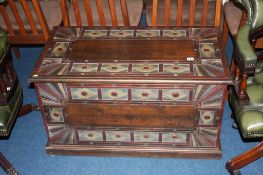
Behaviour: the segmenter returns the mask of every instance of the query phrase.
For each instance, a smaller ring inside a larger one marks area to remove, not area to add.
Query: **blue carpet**
[[[47,139],[43,125],[42,119],[39,112],[34,112],[17,120],[9,140],[0,140],[0,149],[13,164],[20,173],[24,175],[86,175],[90,174],[95,175],[168,175],[176,174],[179,175],[217,175],[228,174],[224,167],[227,160],[234,156],[239,154],[257,144],[258,143],[244,143],[241,139],[238,131],[231,128],[232,121],[230,117],[231,112],[227,103],[226,105],[223,120],[223,125],[221,135],[221,140],[223,155],[222,160],[198,160],[171,158],[134,158],[112,157],[100,157],[78,156],[50,156],[46,154],[44,150]],[[18,73],[19,78],[22,83],[24,92],[24,103],[37,102],[34,90],[29,88],[28,79],[35,63],[41,52],[41,48],[21,48],[21,60],[14,59],[14,65]],[[241,170],[244,175],[260,175],[263,171],[263,159],[261,159]],[[227,49],[229,58],[231,56],[231,44]],[[0,175],[5,173],[0,168]]]

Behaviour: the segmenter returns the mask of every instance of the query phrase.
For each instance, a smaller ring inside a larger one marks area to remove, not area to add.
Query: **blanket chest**
[[[29,81],[34,83],[48,138],[46,149],[49,154],[97,155],[120,156],[184,157],[195,158],[221,158],[220,137],[220,132],[222,117],[227,90],[227,85],[232,83],[229,73],[224,49],[218,28],[122,28],[100,27],[55,27],[33,71],[32,76]]]

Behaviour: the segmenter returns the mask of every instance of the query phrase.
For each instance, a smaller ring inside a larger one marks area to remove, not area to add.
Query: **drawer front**
[[[197,122],[196,118],[197,109],[191,105],[179,106],[175,106],[167,105],[163,106],[159,105],[148,105],[132,104],[134,105],[126,104],[110,104],[78,103],[67,103],[65,109],[66,113],[68,114],[67,121],[68,125],[75,126],[83,125],[86,126],[102,126],[125,127],[140,127],[147,128],[151,127],[178,128],[192,128],[197,126]]]

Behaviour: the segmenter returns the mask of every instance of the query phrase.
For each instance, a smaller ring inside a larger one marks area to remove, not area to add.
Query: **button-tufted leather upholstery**
[[[237,66],[235,73],[235,79],[234,83],[235,85],[231,90],[229,99],[237,125],[243,138],[247,139],[256,138],[263,138],[263,62],[262,55],[256,54],[251,41],[256,39],[263,35],[263,0],[234,0],[237,3],[245,9],[247,13],[246,23],[238,30],[237,35],[235,39],[236,53],[235,59]],[[232,174],[239,174],[238,168],[239,169],[262,157],[263,153],[263,140],[257,146],[244,153],[229,160],[226,165],[227,170]],[[240,80],[237,80],[241,72]]]
[[[4,31],[0,30],[0,80],[1,86],[0,95],[1,99],[0,104],[0,136],[8,136],[13,123],[15,119],[17,114],[20,109],[22,101],[22,89],[16,77],[11,81],[7,80],[7,65],[10,58],[8,52],[7,35]],[[4,88],[8,88],[9,89],[4,89]]]

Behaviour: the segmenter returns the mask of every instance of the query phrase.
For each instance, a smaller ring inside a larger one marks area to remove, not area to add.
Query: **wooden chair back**
[[[49,35],[49,30],[48,25],[42,10],[39,0],[30,0],[32,1],[24,0],[20,0],[21,5],[23,9],[23,12],[20,10],[22,9],[17,6],[20,5],[18,1],[16,2],[13,0],[8,0],[8,3],[1,4],[0,7],[0,12],[3,18],[3,20],[6,26],[6,29],[9,35],[8,37],[10,45],[11,44],[43,44],[48,39]],[[26,16],[27,20],[28,21],[22,20],[22,12]],[[26,24],[25,23],[29,24],[30,28],[29,30],[25,28]],[[34,10],[33,12],[31,7],[30,9],[29,3],[33,3],[32,4]],[[11,19],[11,18],[15,18],[15,20],[16,24],[15,25]],[[37,25],[40,25],[41,31],[37,28]],[[8,8],[12,9],[11,10],[12,14],[10,14],[10,10],[6,9]],[[19,26],[17,30],[15,26]],[[36,18],[32,16],[36,15]]]
[[[95,1],[96,3],[96,8],[98,13],[99,23],[100,26],[105,26],[107,25],[105,13],[105,8],[107,8],[103,0],[71,0],[74,11],[74,13],[76,21],[76,26],[81,26],[85,25],[81,18],[81,14],[80,5],[79,1],[83,1],[84,4],[87,21],[88,26],[95,26],[94,17],[94,15],[92,11],[93,6],[91,1]],[[125,26],[130,26],[129,12],[128,11],[127,4],[126,0],[108,0],[108,6],[110,13],[111,21],[111,25],[113,26],[117,26],[121,25],[118,22],[117,18],[122,18],[123,24]],[[64,26],[71,26],[69,18],[68,9],[64,8],[68,5],[66,4],[66,0],[62,0],[60,1],[61,5],[61,8]],[[121,11],[121,16],[123,17],[117,16],[116,3],[120,3]]]
[[[183,17],[183,13],[189,13],[188,18],[188,26],[195,26],[195,15],[197,14],[197,10],[196,5],[197,1],[195,0],[177,0],[177,7],[176,22],[176,26],[182,26]],[[210,13],[215,13],[214,18],[214,26],[220,26],[221,22],[221,0],[214,0],[215,2],[216,7],[215,8],[215,12],[208,12],[209,0],[198,0],[198,3],[202,1],[202,8],[200,18],[201,16],[201,26],[207,26],[207,18],[209,14]],[[158,7],[158,3],[161,1],[165,1],[165,10],[164,8],[165,13],[163,17],[163,26],[168,26],[170,25],[171,11],[171,1],[174,1],[172,0],[152,0],[153,2],[152,15],[152,26],[156,26],[157,24]],[[190,4],[188,12],[184,12],[183,9],[186,3]],[[189,1],[191,2],[187,2],[188,1]]]
[[[160,21],[160,15],[158,11],[158,7],[160,3],[164,3],[164,14],[165,15],[161,16],[162,20],[162,25],[165,26],[171,26],[175,24],[171,24],[171,18],[176,19],[176,23],[175,25],[176,27],[187,26],[192,26],[201,27],[208,26],[219,27],[224,31],[222,31],[224,35],[223,38],[225,44],[227,42],[228,30],[226,23],[222,21],[223,17],[222,12],[222,0],[197,0],[199,1],[193,0],[146,0],[148,1],[152,1],[152,7],[151,26],[155,27],[156,26],[161,24],[158,24],[158,18]],[[172,11],[171,13],[172,5],[171,7],[172,1],[175,1],[176,8],[176,12],[175,16],[172,16]],[[208,23],[209,18],[213,18],[213,23],[210,22]],[[184,23],[185,20],[188,20],[187,24]],[[190,6],[187,10],[186,6]],[[200,21],[197,25],[196,21]],[[200,8],[201,5],[201,10]],[[212,8],[210,7],[213,6]]]

